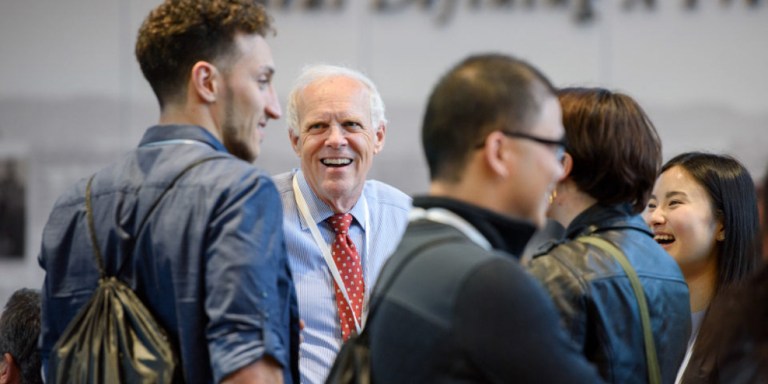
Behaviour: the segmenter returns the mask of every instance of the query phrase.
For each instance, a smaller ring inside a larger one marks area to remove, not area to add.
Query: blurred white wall
[[[700,1],[697,10],[685,10],[683,0],[660,0],[652,11],[638,3],[631,11],[622,8],[623,0],[594,1],[596,19],[584,24],[573,20],[577,1],[556,8],[541,0],[531,9],[520,4],[503,9],[486,0],[479,9],[469,9],[470,0],[455,0],[456,8],[447,22],[438,22],[440,9],[425,9],[419,5],[387,14],[374,11],[371,0],[346,0],[343,9],[312,11],[298,9],[273,10],[278,35],[270,39],[278,71],[274,82],[283,101],[302,65],[319,62],[347,64],[363,70],[377,83],[387,106],[390,123],[385,150],[377,159],[371,174],[412,194],[425,191],[427,174],[420,147],[419,128],[424,103],[432,85],[448,68],[470,53],[495,51],[518,55],[539,67],[558,85],[597,85],[624,91],[633,96],[645,107],[663,138],[665,157],[693,149],[732,153],[742,160],[758,179],[768,163],[768,5],[749,7],[746,1]],[[117,154],[135,146],[145,128],[157,120],[158,108],[133,56],[136,29],[157,0],[3,0],[0,4],[0,157],[21,157],[27,161],[26,257],[16,259],[0,258],[0,306],[18,286],[40,287],[43,275],[36,261],[42,229],[55,199],[66,186],[109,162]],[[272,122],[258,164],[274,174],[298,165],[290,148],[283,121]]]

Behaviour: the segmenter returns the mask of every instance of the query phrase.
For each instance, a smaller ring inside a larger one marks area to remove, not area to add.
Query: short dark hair
[[[145,77],[150,84],[162,108],[169,100],[179,96],[186,88],[189,74],[196,61],[207,61],[226,69],[236,52],[234,38],[237,33],[258,34],[263,36],[272,31],[271,19],[261,4],[253,0],[167,0],[149,13],[139,30],[135,50],[136,56]]]
[[[725,238],[717,243],[717,270],[716,293],[719,293],[733,285],[743,282],[756,268],[760,260],[761,240],[755,186],[750,174],[742,164],[731,156],[697,152],[687,152],[679,155],[666,162],[662,168],[662,173],[675,166],[681,167],[697,182],[705,189],[711,200],[713,213],[723,222]]]
[[[495,130],[502,128],[512,131],[526,132],[539,116],[542,105],[547,96],[554,97],[555,89],[547,78],[530,64],[516,58],[499,54],[483,54],[469,57],[454,67],[442,77],[431,93],[422,123],[422,142],[429,168],[431,180],[458,181],[468,157],[480,140]]]
[[[5,353],[10,353],[21,370],[22,383],[29,384],[42,383],[41,372],[41,360],[37,345],[41,327],[40,305],[41,301],[39,292],[29,289],[20,289],[13,293],[6,305],[0,320],[0,357]]]
[[[578,188],[602,204],[611,205],[625,203],[631,204],[634,212],[639,213],[643,211],[650,196],[662,162],[661,142],[653,124],[639,104],[628,95],[599,88],[566,88],[559,91],[558,95],[563,112],[563,123],[566,135],[567,151],[573,159],[573,167],[568,177],[575,182]]]

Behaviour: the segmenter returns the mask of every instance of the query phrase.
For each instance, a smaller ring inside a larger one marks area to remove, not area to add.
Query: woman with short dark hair
[[[659,364],[662,382],[671,383],[684,356],[689,333],[688,289],[677,265],[654,240],[653,236],[639,214],[645,207],[661,163],[661,144],[653,124],[640,106],[629,96],[599,88],[572,88],[559,91],[567,142],[566,154],[563,160],[565,175],[558,183],[551,197],[548,216],[566,227],[565,240],[533,258],[529,269],[546,287],[560,311],[563,323],[588,360],[594,363],[605,380],[614,383],[648,383],[650,378],[638,301],[622,266],[606,248],[582,241],[594,237],[608,242],[623,253],[639,277],[649,309],[651,329]]]

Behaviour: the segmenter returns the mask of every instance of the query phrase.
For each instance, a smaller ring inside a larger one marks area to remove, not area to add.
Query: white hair
[[[302,72],[296,80],[288,98],[288,102],[286,112],[286,119],[289,131],[294,135],[299,127],[299,120],[297,106],[301,92],[312,83],[321,80],[336,77],[345,77],[357,80],[364,84],[369,91],[371,123],[375,130],[378,130],[381,125],[386,123],[384,103],[374,83],[364,74],[356,70],[346,67],[334,65],[320,64],[306,66],[302,70]]]

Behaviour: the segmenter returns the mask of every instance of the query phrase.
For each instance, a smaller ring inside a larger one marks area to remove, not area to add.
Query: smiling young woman
[[[745,167],[732,157],[696,152],[677,155],[663,166],[644,215],[646,221],[653,231],[657,242],[677,261],[689,286],[691,299],[692,322],[693,326],[687,354],[679,372],[677,382],[681,380],[687,367],[692,367],[686,375],[704,375],[709,366],[701,363],[704,358],[694,347],[699,333],[699,328],[712,302],[717,296],[743,281],[751,275],[759,261],[761,247],[756,195],[753,181]]]

